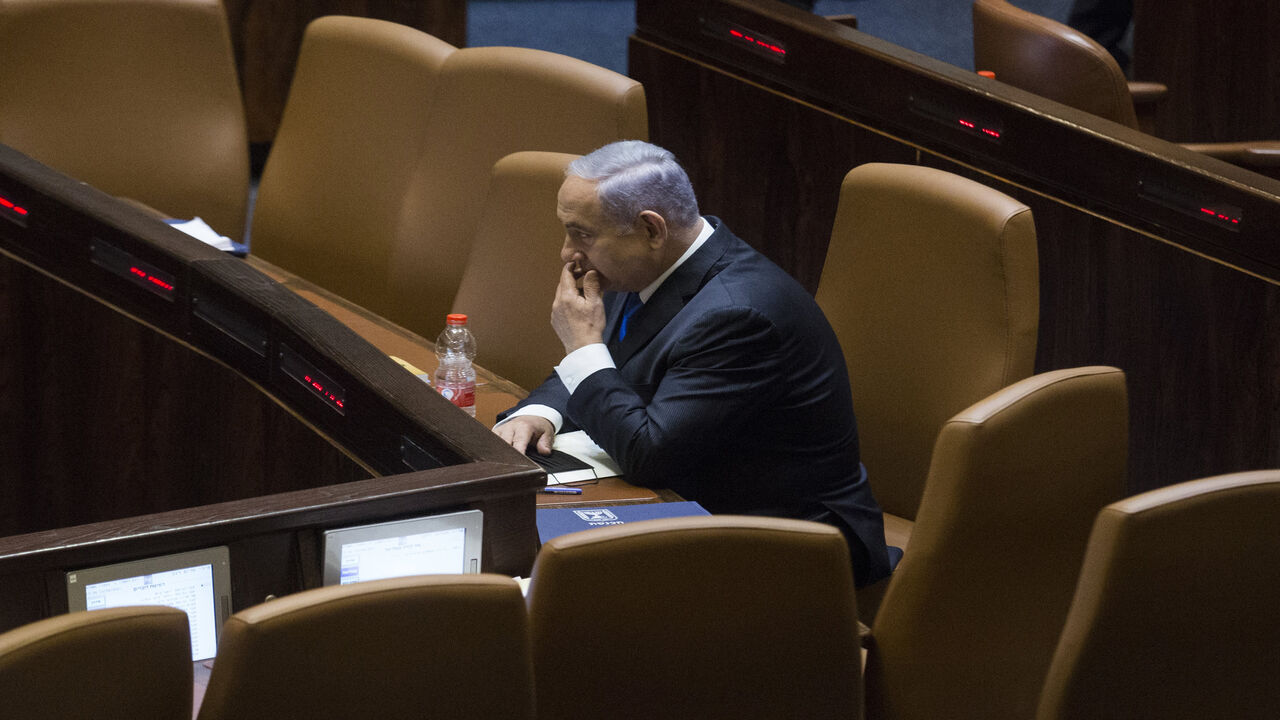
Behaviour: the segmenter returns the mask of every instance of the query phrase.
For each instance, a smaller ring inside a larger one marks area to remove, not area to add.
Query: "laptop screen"
[[[69,572],[65,576],[70,611],[93,610],[134,605],[163,605],[177,608],[187,613],[190,629],[193,662],[216,656],[218,631],[230,612],[229,554],[225,546]]]
[[[480,572],[483,514],[479,509],[461,512],[416,518],[326,531],[324,535],[324,563],[323,581],[324,585],[345,584],[388,578],[424,574],[474,573]]]

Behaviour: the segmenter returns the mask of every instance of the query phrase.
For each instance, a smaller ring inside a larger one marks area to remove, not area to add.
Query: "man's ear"
[[[668,228],[665,219],[655,211],[645,210],[640,213],[639,218],[641,226],[645,233],[650,246],[655,249],[664,246],[668,239]]]

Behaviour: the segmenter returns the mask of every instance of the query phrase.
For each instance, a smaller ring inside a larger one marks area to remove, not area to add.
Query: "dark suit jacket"
[[[755,514],[802,518],[838,516],[862,544],[866,557],[859,564],[858,549],[851,545],[861,585],[888,574],[881,510],[872,497],[860,461],[855,420],[844,358],[832,329],[810,294],[785,272],[734,235],[717,218],[708,218],[716,230],[698,251],[665,280],[648,302],[630,319],[625,341],[615,340],[624,295],[605,294],[608,346],[617,368],[593,373],[570,395],[554,373],[521,404],[539,403],[558,409],[565,417],[564,431],[581,428],[620,464],[629,483],[651,487],[668,487],[715,513]]]

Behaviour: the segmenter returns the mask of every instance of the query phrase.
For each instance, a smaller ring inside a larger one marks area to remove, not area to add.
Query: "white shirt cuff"
[[[581,347],[567,355],[555,369],[562,382],[570,394],[574,392],[579,384],[593,373],[599,370],[616,366],[605,344],[600,342]]]
[[[524,415],[534,415],[548,420],[553,424],[555,433],[558,433],[563,424],[563,417],[560,412],[549,406],[538,404],[532,404],[514,411],[500,422],[495,424],[495,428],[511,420],[516,417]]]

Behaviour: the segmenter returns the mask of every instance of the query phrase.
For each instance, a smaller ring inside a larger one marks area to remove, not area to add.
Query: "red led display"
[[[279,350],[280,370],[329,406],[333,410],[345,416],[346,398],[345,389],[318,369],[301,355],[282,343]]]
[[[915,113],[954,130],[958,128],[962,132],[983,138],[989,141],[998,143],[1003,141],[1003,128],[998,118],[978,116],[969,109],[940,100],[912,95],[908,99],[910,109]]]
[[[1138,190],[1141,197],[1188,216],[1195,217],[1231,232],[1239,232],[1244,222],[1244,208],[1215,198],[1204,196],[1194,188],[1174,185],[1164,181],[1145,180],[1139,181]]]
[[[957,121],[960,125],[970,130],[978,131],[993,138],[1000,138],[1001,134],[999,131],[992,128],[981,126],[975,122],[961,118]]]
[[[176,277],[98,238],[93,238],[90,244],[90,257],[93,263],[172,303],[176,297]]]
[[[14,201],[4,195],[0,195],[0,214],[22,227],[26,227],[26,222],[29,212],[27,208],[19,205]]]
[[[17,214],[24,216],[28,214],[28,210],[26,208],[17,205],[6,197],[0,196],[0,207],[1,207],[11,210]]]
[[[783,64],[787,61],[788,49],[782,41],[732,22],[715,18],[708,18],[703,21],[702,32],[719,41],[726,42],[778,64]]]
[[[740,41],[768,51],[780,57],[784,57],[787,53],[786,49],[772,41],[764,39],[740,30],[731,28],[729,34]]]
[[[1216,218],[1218,220],[1236,225],[1240,222],[1239,218],[1205,207],[1201,207],[1200,212]]]
[[[317,380],[310,375],[304,375],[302,379],[316,391],[339,408],[345,408],[345,402],[343,398],[332,392],[327,389],[324,383]]]
[[[136,266],[131,266],[128,271],[136,277],[141,279],[166,291],[174,291],[174,285]]]

